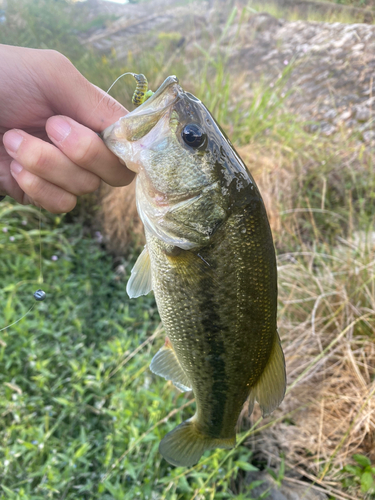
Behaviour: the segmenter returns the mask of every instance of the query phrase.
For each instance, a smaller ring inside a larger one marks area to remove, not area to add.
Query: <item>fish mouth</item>
[[[171,76],[167,77],[157,90],[141,105],[132,112],[132,113],[136,114],[136,112],[143,112],[147,108],[151,107],[155,107],[155,101],[160,101],[160,99],[165,92],[167,97],[172,97],[173,93],[170,92],[171,88],[176,85],[178,92],[173,100],[177,99],[178,94],[183,91],[179,85],[179,79],[174,75]],[[164,106],[168,106],[173,103],[173,101],[169,103],[165,103]]]
[[[115,146],[116,142],[127,141],[134,142],[145,136],[171,107],[177,100],[183,91],[176,76],[168,76],[165,80],[150,98],[134,110],[118,120],[117,122],[107,128],[102,132],[101,136],[109,149],[116,153]]]

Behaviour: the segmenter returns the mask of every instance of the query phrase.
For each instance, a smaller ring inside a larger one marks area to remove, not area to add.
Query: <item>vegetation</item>
[[[74,217],[58,217],[7,202],[0,204],[0,305],[0,482],[4,499],[101,499],[108,500],[145,499],[192,500],[237,498],[252,499],[256,483],[247,481],[247,473],[263,465],[247,445],[259,439],[276,439],[287,450],[274,477],[281,484],[290,466],[335,498],[374,498],[373,434],[375,359],[375,265],[374,261],[375,185],[374,158],[356,138],[344,132],[334,141],[308,132],[284,106],[290,65],[273,88],[260,83],[251,96],[241,95],[240,84],[225,71],[226,58],[219,59],[214,47],[203,38],[196,48],[196,62],[187,62],[181,52],[167,71],[178,74],[181,81],[194,71],[196,79],[187,81],[187,87],[201,97],[233,140],[260,184],[269,211],[278,253],[280,282],[279,323],[288,362],[289,384],[285,405],[266,421],[256,418],[251,422],[244,416],[236,450],[207,452],[198,465],[188,470],[169,466],[158,453],[158,441],[177,424],[193,414],[194,400],[147,370],[152,356],[165,339],[152,295],[129,301],[124,285],[140,249],[134,244],[126,255],[115,262],[102,245],[100,234],[76,213]],[[111,19],[88,20],[77,15],[74,7],[60,0],[14,0],[7,9],[8,22],[0,30],[0,42],[57,49],[66,54],[89,79],[106,90],[121,72],[134,71],[133,54],[119,64],[114,53],[102,57],[82,48],[77,35]],[[165,66],[175,48],[173,36],[161,35],[152,59],[147,51],[137,63],[136,71],[146,73],[153,89],[165,74]],[[224,37],[231,23],[240,22],[252,12],[232,10],[220,34]],[[127,103],[133,88],[122,83],[113,88],[113,96]],[[293,430],[302,428],[320,438],[311,441],[306,449],[306,433],[297,439]],[[39,287],[47,292],[47,300],[36,303],[31,295]],[[298,412],[303,405],[309,412]]]
[[[362,8],[368,7],[373,8],[375,7],[374,0],[335,0],[335,4],[340,4],[352,6]]]
[[[360,454],[357,454],[353,456],[353,458],[357,465],[348,465],[344,466],[342,472],[348,473],[344,475],[343,483],[348,489],[355,486],[359,483],[361,487],[361,491],[366,494],[375,493],[375,467],[371,467],[371,461],[366,457]]]
[[[4,498],[102,498],[107,499],[162,498],[162,492],[169,490],[171,498],[188,498],[210,475],[225,487],[230,483],[233,470],[251,470],[249,450],[240,447],[225,460],[227,478],[221,477],[218,464],[225,456],[220,451],[188,475],[182,470],[173,469],[158,454],[158,443],[166,431],[192,414],[192,402],[158,377],[152,376],[148,369],[152,353],[165,341],[152,295],[136,301],[127,300],[123,275],[129,274],[135,255],[115,270],[110,257],[93,238],[85,235],[80,224],[66,224],[63,218],[43,216],[41,235],[42,249],[41,263],[45,281],[41,283],[39,273],[40,268],[38,211],[5,203],[1,206],[0,241],[2,255],[7,257],[1,261],[2,288],[0,299],[2,304],[1,325],[10,325],[35,306],[21,321],[1,332],[0,461],[3,465],[0,474]],[[47,299],[41,303],[35,303],[32,294],[40,286],[46,291]]]

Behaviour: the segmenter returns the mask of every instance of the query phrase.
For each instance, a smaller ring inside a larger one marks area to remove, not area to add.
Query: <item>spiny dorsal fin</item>
[[[152,372],[172,382],[177,388],[183,392],[191,390],[191,385],[189,380],[179,362],[175,352],[167,336],[165,344],[156,354],[153,358],[151,362],[150,368]]]
[[[142,295],[147,295],[152,289],[151,267],[149,253],[146,245],[142,252],[139,256],[131,272],[131,276],[127,284],[126,290],[130,298],[134,298],[138,297]]]
[[[284,398],[286,387],[286,379],[285,360],[278,333],[276,331],[276,337],[271,355],[264,371],[254,387],[254,392],[255,398],[258,402],[261,408],[263,416],[267,416],[279,406]]]

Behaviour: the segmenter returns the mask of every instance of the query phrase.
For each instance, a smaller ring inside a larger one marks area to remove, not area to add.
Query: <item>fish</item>
[[[153,357],[150,367],[152,372],[170,381],[181,391],[193,391],[196,402],[196,413],[168,433],[159,444],[159,452],[171,465],[189,467],[195,465],[205,451],[217,448],[232,449],[236,443],[236,424],[244,404],[248,403],[250,415],[256,400],[264,417],[280,406],[285,394],[286,382],[285,360],[277,328],[277,271],[274,244],[264,203],[256,183],[228,138],[203,103],[191,93],[183,90],[175,76],[169,76],[150,98],[105,130],[102,135],[105,144],[130,169],[136,172],[136,200],[138,213],[144,225],[146,244],[135,264],[127,285],[127,293],[132,299],[153,291],[167,337],[164,345]]]

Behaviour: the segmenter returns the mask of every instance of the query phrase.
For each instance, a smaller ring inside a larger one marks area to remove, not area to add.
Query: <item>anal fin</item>
[[[147,295],[152,289],[151,266],[149,253],[146,245],[142,252],[139,256],[131,272],[130,278],[127,284],[126,290],[130,298],[134,298],[138,297],[142,295]]]
[[[191,390],[191,385],[189,380],[180,363],[179,362],[175,352],[168,338],[167,337],[165,345],[156,353],[151,362],[150,367],[152,372],[172,382],[177,388],[183,392]]]

